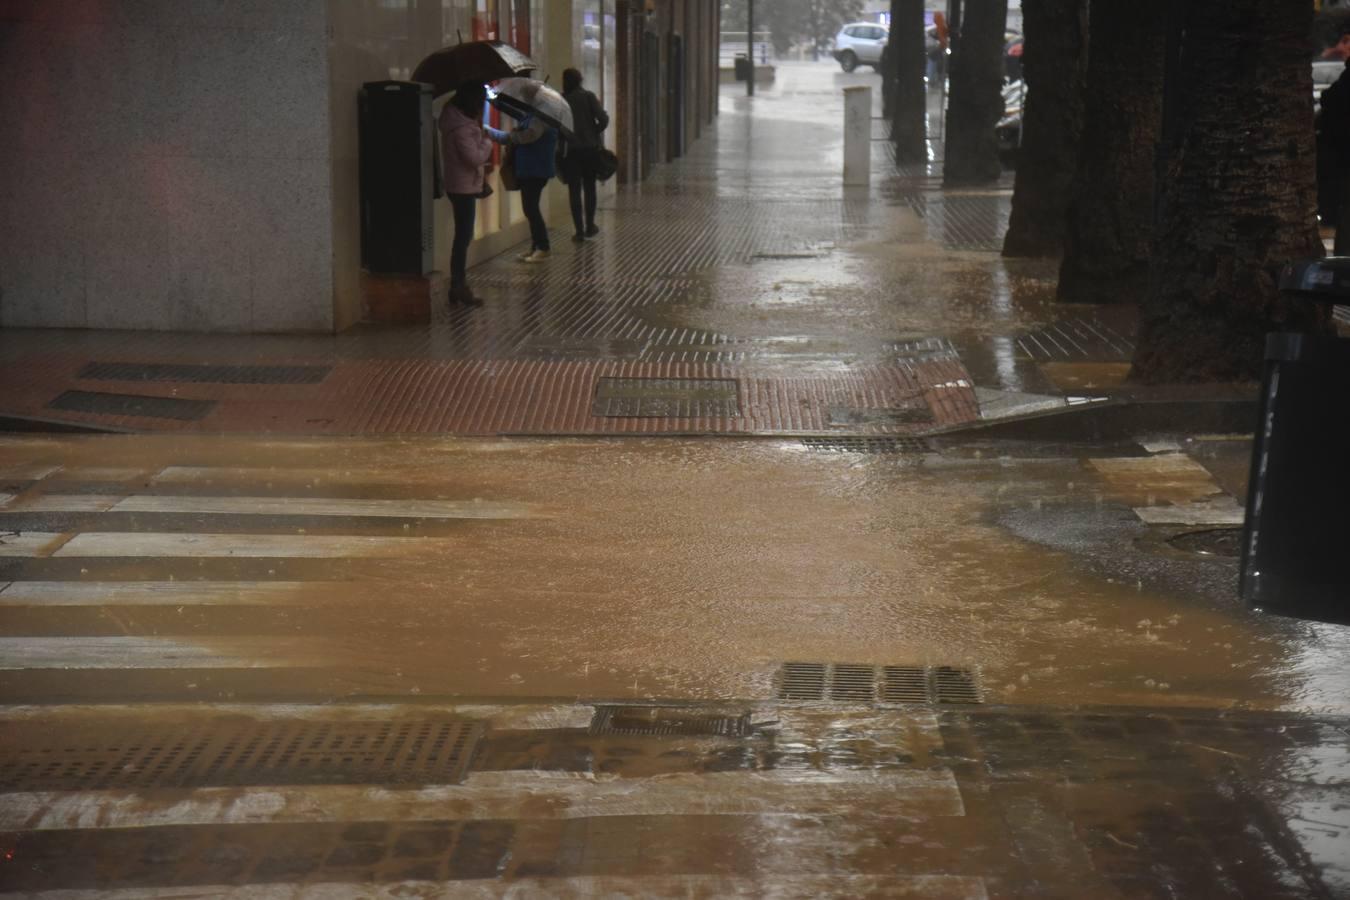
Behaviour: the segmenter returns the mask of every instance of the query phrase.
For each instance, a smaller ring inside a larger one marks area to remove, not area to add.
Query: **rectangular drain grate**
[[[480,721],[440,717],[406,722],[388,721],[344,722],[280,721],[190,725],[138,725],[34,734],[15,747],[15,734],[0,749],[0,790],[89,790],[133,788],[331,784],[454,784],[462,781],[484,728]]]
[[[218,365],[103,362],[90,362],[79,371],[78,378],[88,380],[238,384],[319,384],[331,373],[331,367],[323,366]]]
[[[73,391],[65,392],[47,404],[47,409],[81,412],[112,416],[131,416],[189,421],[201,420],[215,407],[215,401],[186,399],[112,393]]]
[[[778,699],[786,701],[823,701],[887,705],[922,704],[978,704],[984,702],[975,673],[970,670],[946,666],[876,666],[857,664],[794,663],[783,664],[776,679]]]
[[[740,716],[728,716],[700,709],[672,707],[597,706],[590,730],[592,734],[610,734],[636,736],[698,735],[732,737],[746,736],[750,729],[750,716],[748,712]]]
[[[919,438],[886,436],[880,437],[855,437],[814,437],[802,438],[802,445],[809,450],[822,452],[873,454],[925,454],[933,452],[930,444],[927,440]]]
[[[597,417],[714,418],[738,417],[740,413],[736,381],[732,379],[605,378],[600,378],[597,386],[592,411]]]

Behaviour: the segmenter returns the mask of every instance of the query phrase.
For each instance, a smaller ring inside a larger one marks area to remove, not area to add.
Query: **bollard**
[[[844,164],[843,181],[845,185],[869,185],[870,179],[872,89],[868,86],[852,86],[844,88]]]

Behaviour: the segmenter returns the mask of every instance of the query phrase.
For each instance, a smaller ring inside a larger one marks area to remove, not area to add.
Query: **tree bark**
[[[1156,154],[1162,119],[1162,93],[1168,5],[1175,0],[1095,0],[1091,5],[1089,29],[1091,46],[1085,84],[1085,108],[1077,170],[1072,188],[1057,296],[1063,302],[1112,304],[1141,302],[1147,290],[1150,245],[1153,229]]]
[[[891,138],[895,145],[897,161],[905,164],[927,161],[927,121],[925,76],[927,61],[925,42],[924,0],[891,0],[892,17],[889,35],[890,52],[888,61],[894,74],[892,105]]]
[[[1286,261],[1324,255],[1316,224],[1315,154],[1307,39],[1312,23],[1312,6],[1302,0],[1189,0],[1178,64],[1168,77],[1176,77],[1174,134],[1168,136],[1152,265],[1131,378],[1144,383],[1255,380],[1261,372],[1265,333],[1276,330],[1329,331],[1329,309],[1283,298],[1276,289],[1279,270]]]
[[[944,183],[950,186],[995,181],[1002,173],[995,131],[998,122],[1005,112],[1002,94],[1004,79],[1004,41],[1007,13],[1007,0],[965,0],[960,36],[953,50],[950,80],[951,85],[944,166]]]
[[[1025,44],[1022,66],[1027,93],[1023,108],[1023,137],[1018,159],[1010,222],[1003,249],[1005,257],[1057,257],[1063,254],[1067,215],[1082,128],[1084,87],[1088,45],[1087,0],[1024,0],[1022,7]]]

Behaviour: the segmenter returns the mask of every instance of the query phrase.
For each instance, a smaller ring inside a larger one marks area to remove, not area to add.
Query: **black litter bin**
[[[1291,333],[1268,334],[1259,421],[1253,449],[1240,570],[1240,595],[1251,607],[1270,613],[1339,624],[1350,624],[1350,339]],[[1350,257],[1291,264],[1282,272],[1281,291],[1326,304],[1350,304]]]
[[[738,81],[749,81],[753,76],[753,65],[748,57],[744,54],[737,54],[734,60],[734,65],[735,79]]]

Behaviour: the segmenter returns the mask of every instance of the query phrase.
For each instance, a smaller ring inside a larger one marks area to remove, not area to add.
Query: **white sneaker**
[[[536,250],[528,256],[523,257],[523,261],[529,263],[539,263],[545,261],[551,256],[551,252],[547,250]]]
[[[530,262],[536,251],[532,249],[516,258],[521,262]]]

